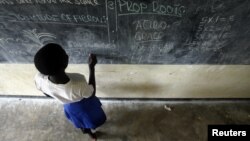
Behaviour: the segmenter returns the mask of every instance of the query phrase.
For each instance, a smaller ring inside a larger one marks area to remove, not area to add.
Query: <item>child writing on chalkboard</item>
[[[89,55],[89,59],[88,61],[90,73],[89,76],[89,82],[87,83],[84,75],[77,73],[66,73],[65,70],[68,65],[68,56],[65,51],[59,44],[49,43],[43,47],[35,54],[34,61],[35,66],[39,72],[35,77],[35,81],[36,87],[46,95],[54,98],[63,103],[64,109],[65,114],[67,118],[76,128],[80,128],[83,133],[87,133],[93,140],[97,140],[96,134],[90,131],[102,125],[106,120],[106,116],[101,106],[102,105],[99,99],[95,95],[96,91],[95,78],[95,66],[97,62],[96,56],[92,54]]]

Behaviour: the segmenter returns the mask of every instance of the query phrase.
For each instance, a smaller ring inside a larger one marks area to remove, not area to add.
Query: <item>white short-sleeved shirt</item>
[[[76,102],[88,97],[91,96],[94,90],[92,85],[88,85],[84,76],[78,73],[67,73],[68,78],[69,76],[70,81],[65,84],[56,84],[50,81],[48,77],[48,75],[44,75],[40,73],[38,73],[35,77],[35,82],[37,89],[38,89],[44,93],[49,95],[54,98],[58,100],[63,104],[68,103]]]

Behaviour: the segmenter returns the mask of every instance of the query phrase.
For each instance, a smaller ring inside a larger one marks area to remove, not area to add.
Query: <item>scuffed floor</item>
[[[207,141],[207,124],[250,124],[250,101],[160,101],[156,102],[152,101],[122,101],[102,100],[104,109],[106,112],[108,119],[106,123],[101,127],[97,129],[99,137],[97,141]],[[0,98],[0,141],[88,141],[90,140],[88,136],[82,134],[80,130],[76,129],[68,122],[64,116],[62,105],[54,100],[45,98],[6,98]]]

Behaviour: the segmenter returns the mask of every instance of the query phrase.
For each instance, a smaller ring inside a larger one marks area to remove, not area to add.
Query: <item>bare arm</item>
[[[93,86],[94,90],[92,95],[95,95],[96,93],[96,89],[95,74],[95,66],[97,62],[97,60],[96,55],[92,54],[90,54],[89,57],[89,83],[88,84]]]

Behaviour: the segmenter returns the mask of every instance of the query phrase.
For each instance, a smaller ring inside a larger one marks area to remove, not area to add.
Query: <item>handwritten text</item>
[[[89,5],[96,6],[101,4],[97,1],[99,0],[0,0],[0,4],[2,5],[6,5],[23,4],[69,4],[74,5],[72,4],[77,5]]]
[[[151,14],[166,15],[180,17],[182,17],[185,12],[186,7],[179,4],[172,4],[174,5],[166,4],[161,4],[161,3],[157,1],[153,1],[150,3],[141,2],[137,2],[125,0],[118,0],[118,5],[120,14],[119,14],[120,16],[124,15],[141,14]]]
[[[59,15],[55,14],[36,14],[28,15],[18,14],[14,14],[15,17],[16,18],[11,21],[23,21],[40,22],[50,22],[67,23],[90,23],[105,24],[107,21],[106,16],[99,17],[91,15],[77,15],[65,14],[63,13]]]

